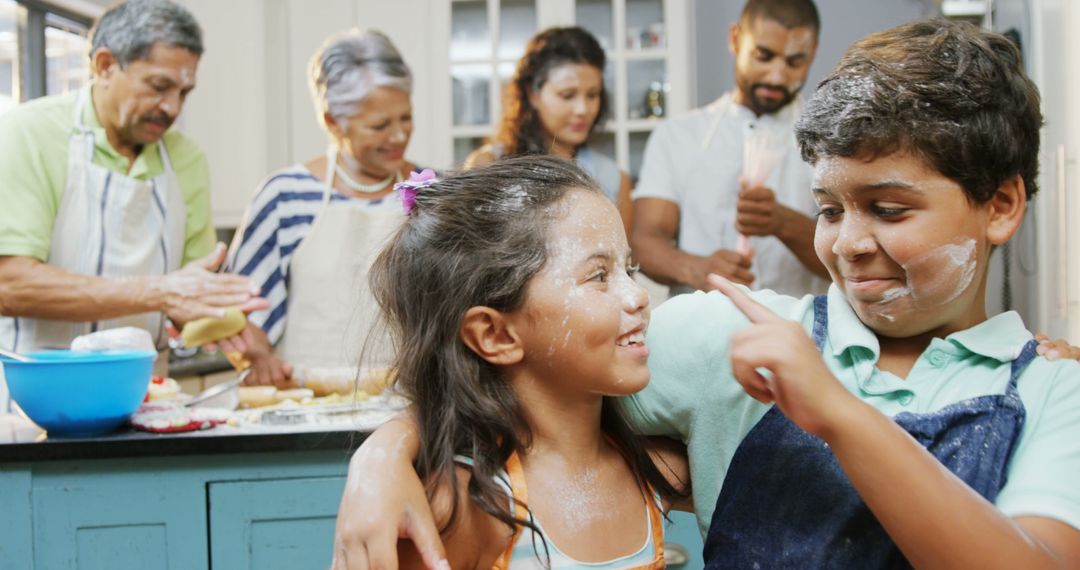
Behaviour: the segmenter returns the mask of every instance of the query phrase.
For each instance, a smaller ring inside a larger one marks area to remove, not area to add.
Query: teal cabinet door
[[[35,481],[32,500],[33,504],[34,552],[35,567],[62,570],[141,570],[205,568],[208,563],[205,498],[204,486],[167,473],[152,476],[134,471],[129,473],[105,475],[90,473],[54,477],[44,476]]]
[[[343,476],[253,481],[210,482],[209,487],[210,531],[212,535],[211,554],[213,568],[272,570],[326,570],[331,564],[335,519],[345,480]]]
[[[32,518],[31,492],[32,484],[31,473],[28,466],[0,466],[0,570],[30,570],[34,569],[33,554],[33,539],[30,522]]]

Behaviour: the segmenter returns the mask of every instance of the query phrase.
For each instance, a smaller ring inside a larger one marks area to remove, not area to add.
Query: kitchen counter
[[[0,444],[0,504],[5,506],[0,520],[0,568],[7,570],[109,568],[117,570],[155,568],[205,568],[324,569],[330,565],[335,519],[351,454],[368,433],[348,426],[269,426],[254,424],[175,434],[156,434],[126,430],[100,437],[78,439],[42,438],[39,431],[8,429],[15,441]],[[685,569],[701,568],[701,541],[692,515],[673,512],[674,526],[665,525],[666,542],[685,545],[692,556]]]
[[[127,429],[103,436],[84,438],[48,438],[36,430],[21,430],[15,433],[10,443],[0,443],[0,463],[121,458],[232,454],[241,453],[311,451],[334,451],[349,453],[360,445],[367,434],[344,426],[278,426],[244,425],[236,427],[222,425],[207,430],[170,434],[159,434]]]
[[[244,424],[176,434],[156,434],[127,430],[100,437],[74,439],[46,438],[37,430],[8,429],[10,443],[0,443],[0,537],[0,568],[7,570],[105,568],[117,569],[192,568],[326,569],[330,561],[334,524],[351,453],[367,435],[347,426],[269,426]]]

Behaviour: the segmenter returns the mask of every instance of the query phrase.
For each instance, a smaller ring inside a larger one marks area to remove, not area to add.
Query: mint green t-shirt
[[[687,443],[695,507],[701,534],[707,532],[727,469],[740,443],[770,407],[748,397],[732,375],[728,350],[730,336],[749,322],[722,294],[698,292],[670,299],[653,312],[647,334],[651,380],[645,390],[631,397],[626,407],[635,425],[646,434],[672,437]],[[931,342],[905,380],[875,368],[880,348],[875,334],[862,323],[835,285],[829,291],[827,338],[822,355],[827,365],[847,389],[891,418],[900,412],[927,413],[971,397],[1005,393],[1012,363],[1031,336],[1016,312],[1000,314],[974,327]],[[1026,411],[1026,421],[1007,471],[1008,481],[994,503],[1007,516],[1044,516],[1080,528],[1080,363],[1070,360],[1052,362],[1037,356],[1021,376],[1017,387]],[[750,294],[759,302],[784,317],[801,323],[809,335],[813,324],[813,297],[797,299],[762,290]]]
[[[4,203],[0,210],[0,256],[28,256],[47,261],[54,223],[66,187],[69,140],[74,128],[74,110],[78,93],[38,98],[20,105],[0,116],[0,185]],[[215,240],[210,211],[210,183],[207,159],[193,142],[174,130],[168,130],[163,137],[187,207],[183,264],[212,252]],[[95,132],[94,163],[140,180],[148,180],[162,173],[164,168],[156,145],[146,145],[128,170],[128,160],[111,147],[89,100],[83,112],[83,122]]]

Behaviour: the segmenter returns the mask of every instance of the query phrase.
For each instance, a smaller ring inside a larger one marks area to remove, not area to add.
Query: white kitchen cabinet
[[[501,115],[505,89],[530,36],[550,26],[580,25],[594,34],[605,49],[608,57],[605,79],[611,104],[609,120],[591,144],[614,159],[636,179],[646,138],[660,119],[689,110],[693,91],[690,79],[691,60],[688,0],[452,0],[443,42],[433,42],[432,69],[449,69],[449,100],[432,102],[443,110],[435,115],[443,120],[431,126],[443,148],[436,148],[439,166],[458,165],[494,131]]]
[[[636,173],[645,141],[657,120],[644,118],[640,111],[651,82],[666,80],[664,115],[678,114],[689,109],[692,102],[690,0],[394,0],[234,0],[224,3],[213,0],[179,0],[191,10],[204,28],[206,51],[200,63],[197,89],[192,93],[178,126],[201,146],[210,161],[214,225],[235,228],[258,183],[271,171],[322,154],[328,141],[319,124],[309,90],[307,67],[318,46],[332,33],[353,27],[378,29],[388,34],[414,72],[414,133],[407,156],[421,166],[449,168],[491,133],[501,110],[502,80],[509,78],[529,36],[548,26],[580,24],[594,32],[609,50],[608,78],[613,117],[594,143],[629,172]],[[640,35],[662,25],[665,46],[642,46]],[[461,84],[455,93],[455,76]],[[471,100],[457,94],[471,93]]]
[[[1057,338],[1065,337],[1074,344],[1080,343],[1080,216],[1080,113],[1077,107],[1080,96],[1080,42],[1075,31],[1080,27],[1080,4],[1070,0],[1036,0],[1031,3],[1031,73],[1040,89],[1045,120],[1041,144],[1039,191],[1034,203],[1037,238],[1037,285],[1038,307],[1037,322],[1028,326]]]

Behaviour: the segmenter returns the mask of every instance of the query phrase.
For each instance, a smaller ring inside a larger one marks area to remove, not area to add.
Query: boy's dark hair
[[[812,0],[748,0],[744,6],[740,19],[740,23],[745,25],[754,21],[759,17],[776,22],[788,29],[804,27],[812,27],[816,38],[820,31],[820,18],[817,8]]]
[[[867,36],[850,47],[832,73],[820,83],[794,130],[804,160],[812,164],[824,156],[876,158],[897,151],[910,152],[944,175],[960,184],[974,203],[988,202],[1002,183],[1018,174],[1022,177],[1029,200],[1037,191],[1038,155],[1042,122],[1038,89],[1024,72],[1019,50],[1003,35],[978,29],[971,24],[937,19],[913,22]]]
[[[515,394],[500,370],[477,355],[460,340],[460,326],[468,308],[483,305],[506,313],[520,308],[526,300],[528,285],[547,263],[551,221],[565,215],[564,197],[573,192],[588,192],[603,196],[595,181],[571,161],[551,156],[529,156],[507,159],[452,175],[418,192],[412,212],[374,262],[369,278],[371,289],[387,321],[396,351],[397,385],[411,402],[418,421],[421,444],[416,466],[428,485],[429,498],[440,488],[452,490],[454,501],[447,528],[455,523],[458,500],[455,455],[471,458],[473,472],[468,485],[469,498],[486,512],[509,525],[523,525],[536,529],[527,512],[511,513],[505,493],[495,480],[512,452],[524,452],[532,437]],[[617,399],[603,398],[601,423],[603,431],[622,449],[637,479],[669,497],[685,496],[667,482],[625,420]]]
[[[492,141],[501,144],[507,156],[548,152],[538,111],[529,102],[529,93],[541,90],[551,71],[565,64],[581,64],[593,66],[600,72],[602,78],[606,60],[605,51],[595,38],[586,30],[580,27],[555,27],[544,30],[530,39],[524,55],[518,61],[514,76],[507,87],[504,112],[497,132]],[[608,110],[607,89],[602,80],[599,113],[590,128],[590,132],[605,120]]]

